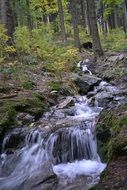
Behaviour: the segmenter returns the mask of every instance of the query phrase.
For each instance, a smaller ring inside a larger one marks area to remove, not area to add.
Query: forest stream
[[[96,126],[100,113],[103,109],[103,106],[100,106],[98,99],[99,95],[104,96],[104,92],[114,94],[114,99],[119,105],[123,98],[119,96],[119,89],[103,81],[94,87],[95,88],[87,96],[75,96],[73,97],[69,96],[61,100],[61,101],[58,105],[51,107],[49,112],[45,112],[39,120],[35,123],[33,128],[29,128],[25,134],[24,142],[22,142],[22,146],[15,151],[14,152],[9,149],[9,143],[13,143],[13,136],[17,133],[18,129],[16,128],[9,133],[4,138],[2,148],[2,153],[0,159],[0,190],[43,190],[52,189],[57,190],[61,189],[72,190],[87,190],[89,189],[99,182],[101,172],[106,168],[106,163],[102,163],[97,150],[96,130]],[[94,98],[89,97],[91,93],[94,93]]]
[[[0,190],[127,190],[127,0],[22,0],[0,0]]]

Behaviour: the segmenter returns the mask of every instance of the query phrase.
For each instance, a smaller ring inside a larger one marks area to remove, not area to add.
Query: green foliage
[[[37,63],[37,60],[43,61],[42,65],[43,69],[52,72],[54,72],[56,76],[61,81],[62,73],[65,72],[73,71],[75,63],[78,59],[78,49],[73,48],[70,46],[63,47],[59,44],[53,42],[51,31],[50,33],[44,25],[37,29],[33,29],[30,34],[28,29],[25,27],[18,27],[15,32],[15,45],[17,49],[18,52],[23,54],[27,54],[27,58],[29,55],[29,65],[32,61],[36,61],[34,62]],[[32,59],[35,58],[34,60]]]
[[[80,28],[80,38],[82,43],[87,41],[91,41],[91,38],[89,34],[85,32],[87,31],[86,30],[82,28]]]
[[[113,6],[121,4],[123,1],[124,0],[100,0],[106,5],[115,5]]]
[[[48,32],[48,27],[45,27],[44,25],[42,26],[37,29],[32,30],[32,36],[30,40],[31,40],[31,53],[33,53],[37,55],[41,60],[46,60],[51,56],[50,54],[52,53],[53,49],[53,45],[52,38],[50,30]]]
[[[15,53],[16,49],[12,46],[7,44],[7,42],[8,42],[10,38],[8,37],[6,33],[7,31],[4,26],[5,25],[0,24],[0,63],[4,63],[2,62],[4,61],[7,56],[8,58],[8,55],[10,55],[14,53]]]
[[[62,83],[58,81],[50,81],[49,80],[48,85],[51,90],[59,91],[59,90],[61,87]]]
[[[105,8],[104,13],[104,18],[107,19],[111,13],[115,10],[116,7],[121,6],[119,5],[123,3],[123,0],[102,0],[100,1],[104,4]]]
[[[21,27],[17,27],[14,34],[14,38],[16,49],[21,53],[30,53],[31,42],[30,38],[30,34],[28,28],[25,26]]]
[[[31,90],[34,88],[35,84],[34,82],[27,80],[28,81],[23,81],[21,84],[21,85],[24,89]]]
[[[6,30],[4,26],[5,25],[0,25],[0,63],[3,62],[4,58],[4,49],[9,38],[8,37],[6,34]]]
[[[16,123],[15,119],[16,115],[16,112],[13,106],[13,104],[9,102],[10,103],[6,103],[4,106],[3,110],[4,114],[0,120],[0,125],[1,127],[5,127],[13,125],[17,124]]]
[[[70,72],[74,70],[75,68],[75,64],[78,59],[78,51],[77,49],[68,47],[68,49],[62,48],[61,48],[58,50],[56,50],[55,55],[55,57],[53,58],[55,58],[53,66],[53,69],[57,78],[60,79],[62,79],[62,74],[65,72]]]
[[[36,9],[44,14],[56,13],[57,11],[57,1],[55,0],[32,0],[31,2],[31,6],[33,10],[37,10]]]
[[[102,44],[104,49],[106,49],[114,51],[126,50],[127,48],[127,39],[125,39],[125,35],[123,30],[121,29],[114,29],[109,32],[111,33],[107,33],[107,35],[105,37],[101,36]]]

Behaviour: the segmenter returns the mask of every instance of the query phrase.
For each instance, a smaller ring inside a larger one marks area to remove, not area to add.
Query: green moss
[[[48,84],[48,85],[51,90],[54,90],[59,91],[61,89],[62,83],[59,81],[50,81]]]
[[[10,93],[11,89],[11,87],[7,85],[4,85],[4,87],[1,83],[0,85],[1,86],[0,89],[0,93],[6,93],[4,94],[9,93]]]
[[[31,81],[23,81],[21,84],[21,85],[24,89],[31,90],[37,85],[33,82]]]
[[[14,107],[16,111],[21,112],[26,112],[32,114],[36,118],[40,117],[43,113],[45,109],[46,105],[45,107],[43,98],[41,99],[35,96],[31,97],[33,98],[27,99],[29,98],[24,99],[17,103],[16,103]]]
[[[124,153],[123,148],[124,148],[127,141],[122,134],[122,136],[120,136],[121,129],[122,131],[125,125],[126,127],[127,125],[127,114],[123,112],[123,115],[119,114],[119,110],[121,114],[121,112],[125,108],[118,108],[117,110],[113,111],[105,111],[101,114],[101,118],[97,126],[97,135],[99,146],[99,152],[103,160],[106,161],[107,159],[107,161],[111,160],[114,156],[117,156]],[[126,110],[126,107],[125,109]]]
[[[121,118],[119,122],[119,126],[122,127],[125,125],[127,125],[127,114],[125,115]]]
[[[110,147],[109,152],[110,154],[109,155],[110,157],[108,158],[112,158],[114,155],[114,157],[126,154],[126,152],[125,148],[127,145],[127,137],[122,136],[118,135],[117,137],[112,139],[110,142]]]
[[[15,118],[16,116],[16,111],[13,106],[14,105],[10,103],[6,103],[3,108],[3,114],[1,114],[0,122],[0,126],[2,127],[14,125],[16,124]]]
[[[29,98],[19,99],[5,100],[1,101],[0,104],[0,130],[2,131],[3,128],[17,125],[16,118],[17,113],[20,112],[24,112],[29,113],[34,116],[35,116],[35,119],[40,117],[43,113],[45,109],[46,106],[45,105],[44,97],[40,95],[34,94]]]

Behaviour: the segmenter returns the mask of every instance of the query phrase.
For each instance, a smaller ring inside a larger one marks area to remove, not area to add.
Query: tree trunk
[[[30,31],[31,30],[33,29],[33,24],[30,10],[30,1],[28,0],[26,0],[27,12],[27,25]]]
[[[123,1],[125,2],[126,9],[127,11],[127,0]]]
[[[127,34],[127,0],[125,0],[124,3],[124,29],[126,36]]]
[[[7,30],[7,35],[11,37],[13,37],[14,27],[13,14],[11,6],[10,0],[0,0],[0,9],[1,17],[0,15],[1,21],[1,23],[4,24]]]
[[[104,18],[104,6],[102,2],[100,5],[100,7],[101,21],[102,30],[103,36],[106,36],[107,31],[108,32],[107,28],[107,24]]]
[[[98,31],[97,22],[95,8],[95,1],[93,0],[86,0],[87,4],[88,14],[90,27],[91,37],[92,35],[93,46],[94,52],[97,57],[100,56],[104,55],[103,54],[103,51],[101,45]]]
[[[76,48],[79,48],[80,46],[79,29],[78,26],[78,20],[77,5],[77,0],[70,0],[70,5],[72,17],[72,21],[74,34],[74,44]]]
[[[64,21],[64,17],[62,4],[62,0],[57,0],[58,8],[59,15],[60,21],[60,26],[61,32],[62,42],[65,43],[66,43],[67,40],[66,35],[65,26]]]
[[[82,25],[85,29],[87,26],[87,22],[86,13],[86,9],[85,0],[80,0],[81,9],[82,17]]]

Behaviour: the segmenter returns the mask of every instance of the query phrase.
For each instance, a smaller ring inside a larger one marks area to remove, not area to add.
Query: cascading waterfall
[[[102,164],[99,157],[97,153],[96,137],[95,132],[95,127],[96,121],[100,112],[103,108],[95,107],[93,108],[89,107],[87,97],[74,97],[75,103],[73,116],[68,115],[63,119],[81,120],[80,124],[75,122],[74,127],[71,123],[69,127],[60,128],[52,133],[46,134],[42,131],[36,129],[30,132],[26,137],[25,147],[17,151],[11,155],[6,154],[6,149],[5,151],[6,144],[9,140],[9,136],[4,138],[3,147],[3,152],[1,156],[1,167],[5,167],[10,164],[14,163],[14,166],[11,168],[9,173],[5,174],[0,179],[0,190],[14,190],[23,189],[21,187],[24,181],[28,180],[32,177],[41,172],[41,165],[44,161],[49,160],[52,162],[53,168],[54,171],[62,182],[67,180],[67,178],[72,180],[77,176],[84,175],[92,177],[92,183],[97,183],[99,174],[104,170],[106,164]],[[84,118],[87,120],[84,122]]]

